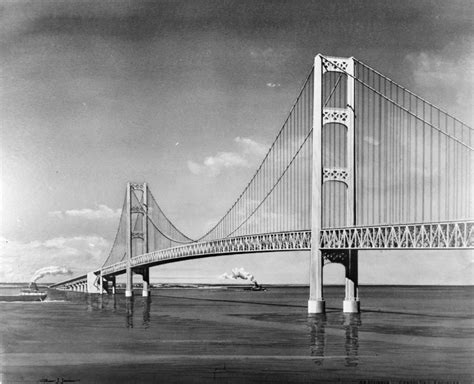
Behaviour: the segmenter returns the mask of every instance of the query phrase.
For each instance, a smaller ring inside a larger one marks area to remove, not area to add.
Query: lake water
[[[70,382],[91,383],[364,383],[472,383],[474,374],[474,318],[473,287],[360,287],[362,314],[346,315],[342,313],[343,287],[324,287],[328,314],[311,317],[307,315],[308,288],[271,287],[265,292],[245,291],[241,289],[153,289],[151,300],[145,300],[137,294],[133,302],[126,301],[123,295],[90,296],[81,293],[49,291],[49,302],[27,303],[0,303],[0,383]]]

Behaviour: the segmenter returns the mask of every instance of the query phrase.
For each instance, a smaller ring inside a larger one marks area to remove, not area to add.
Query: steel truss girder
[[[417,224],[406,224],[323,229],[321,232],[320,249],[324,251],[337,250],[363,249],[367,250],[398,249],[474,249],[474,220],[464,221]],[[147,265],[176,261],[187,258],[224,255],[229,254],[288,251],[311,250],[311,230],[250,235],[203,242],[197,242],[152,252],[136,256],[131,259],[131,267],[136,268]],[[127,262],[123,261],[101,269],[104,275],[118,273],[124,270]],[[326,262],[343,262],[345,255],[332,252],[323,252]]]
[[[320,248],[329,250],[334,249],[463,249],[474,248],[474,221],[465,221],[411,224],[402,224],[378,226],[371,226],[325,229],[321,231],[321,235]]]
[[[156,251],[134,257],[130,260],[132,268],[145,265],[192,257],[202,257],[214,255],[220,255],[246,253],[286,251],[297,250],[309,250],[311,245],[311,231],[291,231],[293,232],[270,233],[235,237],[204,242],[198,242]],[[124,269],[127,262],[120,262],[102,269],[104,274],[108,274],[115,273]]]

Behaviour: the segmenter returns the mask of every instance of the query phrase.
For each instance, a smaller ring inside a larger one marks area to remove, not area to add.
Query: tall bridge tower
[[[345,268],[345,298],[343,304],[344,312],[359,312],[358,285],[358,250],[349,250],[327,251],[325,255],[320,248],[320,236],[323,225],[323,204],[328,201],[326,194],[331,193],[331,189],[323,187],[327,183],[341,183],[345,186],[344,197],[346,201],[339,201],[340,208],[344,211],[338,226],[352,226],[356,225],[355,172],[355,109],[354,58],[335,58],[316,55],[314,62],[313,115],[312,180],[311,223],[310,292],[308,307],[308,313],[325,313],[325,303],[323,295],[323,267],[325,258],[334,262],[342,263]],[[339,145],[344,146],[338,149],[344,153],[345,164],[336,164],[329,159],[324,157],[323,138],[337,124],[345,127],[345,140],[340,140]],[[324,91],[325,81],[330,73],[338,73],[337,81],[345,85],[345,91],[331,107],[326,106],[327,102],[322,98],[330,99],[333,93],[326,95]]]

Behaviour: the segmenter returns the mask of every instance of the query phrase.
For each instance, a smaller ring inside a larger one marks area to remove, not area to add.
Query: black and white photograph
[[[170,383],[268,383],[445,384],[474,382],[474,2],[465,0],[1,0],[0,13],[0,384],[35,383],[127,384]]]

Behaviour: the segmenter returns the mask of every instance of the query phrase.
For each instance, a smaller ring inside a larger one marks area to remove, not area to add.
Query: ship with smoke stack
[[[243,289],[245,290],[256,291],[266,291],[266,289],[256,281],[255,277],[244,269],[245,268],[236,268],[232,269],[232,274],[229,274],[225,273],[218,277],[221,279],[242,280],[246,280],[254,284],[253,285],[253,286],[246,288]]]
[[[40,291],[36,283],[40,279],[46,276],[53,276],[61,274],[72,274],[71,271],[64,267],[51,266],[42,268],[36,271],[30,283],[27,288],[21,289],[20,293],[16,295],[0,295],[0,301],[17,302],[21,302],[44,301],[47,296],[47,292]]]
[[[253,281],[254,285],[248,288],[244,288],[244,290],[257,291],[266,291],[266,288],[265,288],[261,285],[256,282],[258,281]]]
[[[39,290],[37,285],[36,282],[31,282],[27,288],[22,289],[19,295],[22,299],[21,301],[42,301],[46,298],[47,294],[46,292],[43,292]]]
[[[0,296],[0,301],[17,302],[26,302],[39,301],[43,301],[47,298],[47,293],[39,290],[35,282],[31,282],[27,288],[21,289],[20,293],[16,295]]]

